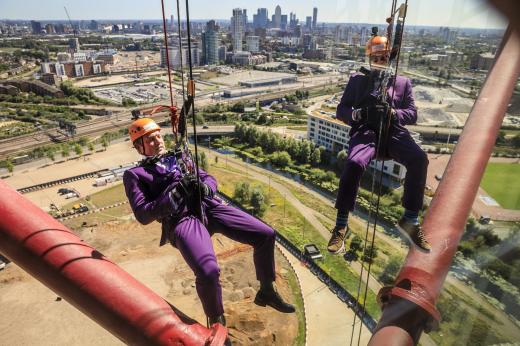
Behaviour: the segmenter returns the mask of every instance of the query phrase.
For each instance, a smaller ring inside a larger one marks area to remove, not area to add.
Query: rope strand
[[[199,198],[199,203],[202,211],[201,188],[201,183],[199,173],[199,167],[198,144],[197,133],[196,129],[195,108],[194,100],[195,92],[195,87],[193,79],[192,55],[191,50],[191,36],[190,29],[189,6],[189,0],[185,0],[186,12],[187,35],[188,43],[188,58],[189,66],[188,97],[191,104],[193,128],[194,132],[195,161],[195,166],[196,176],[199,192],[198,194]]]

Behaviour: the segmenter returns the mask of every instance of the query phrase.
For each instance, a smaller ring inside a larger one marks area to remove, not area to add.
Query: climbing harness
[[[177,10],[177,21],[180,58],[180,72],[181,76],[183,105],[179,111],[174,99],[172,83],[169,49],[164,0],[161,0],[162,16],[164,36],[164,42],[166,53],[166,65],[167,69],[170,101],[170,105],[160,105],[146,109],[140,110],[133,110],[132,115],[134,119],[140,118],[144,115],[150,116],[157,113],[164,112],[169,112],[174,140],[174,148],[163,155],[146,158],[139,164],[143,166],[154,164],[164,157],[169,156],[174,156],[182,176],[189,175],[195,175],[197,183],[197,187],[201,192],[201,183],[198,169],[199,165],[198,158],[198,145],[195,116],[194,98],[195,96],[195,84],[193,77],[190,25],[188,0],[186,0],[186,15],[187,31],[188,53],[189,79],[186,88],[184,78],[184,70],[182,54],[182,37],[180,17],[180,9],[179,0],[176,0]],[[188,145],[187,126],[187,117],[191,109],[192,116],[194,137],[195,158],[194,159]],[[201,193],[199,193],[198,210],[195,212],[202,222],[203,218],[204,220],[202,206]]]
[[[352,331],[350,341],[350,346],[353,345],[355,325],[359,313],[361,322],[363,321],[366,313],[366,303],[372,263],[371,257],[374,250],[375,234],[378,220],[380,200],[382,189],[383,170],[386,157],[380,152],[382,144],[383,131],[390,128],[391,124],[391,107],[388,107],[388,113],[386,117],[380,119],[380,123],[377,139],[375,160],[381,159],[382,164],[378,182],[379,188],[375,209],[373,227],[369,243],[370,222],[372,215],[372,206],[369,208],[364,242],[363,253],[367,253],[368,248],[370,260],[368,260],[367,277],[364,289],[363,301],[361,309],[359,301],[364,271],[365,256],[362,257],[362,262],[356,297],[356,311],[352,325]],[[390,100],[393,101],[399,64],[400,52],[408,4],[408,0],[397,9],[397,0],[392,0],[391,16],[386,20],[388,24],[387,31],[388,43],[393,41],[386,68],[382,71],[382,80],[379,86],[378,94],[379,102],[387,102],[389,78],[392,76],[392,64],[395,60],[395,69],[393,74],[392,93]],[[370,202],[374,199],[374,195],[376,176],[374,171],[372,178]],[[360,345],[362,326],[360,322],[358,334],[357,345]],[[394,24],[397,15],[397,20],[394,34]]]

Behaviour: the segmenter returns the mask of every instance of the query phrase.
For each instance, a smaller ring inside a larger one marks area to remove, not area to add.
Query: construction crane
[[[64,5],[64,9],[67,16],[70,24],[73,31],[73,34],[76,39],[76,30],[71,20],[71,18],[68,11],[66,7]]]

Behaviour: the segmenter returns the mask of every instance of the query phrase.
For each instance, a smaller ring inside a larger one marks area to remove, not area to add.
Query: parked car
[[[72,191],[70,192],[69,192],[64,195],[66,199],[78,197],[77,193],[73,191]]]
[[[67,188],[60,188],[57,193],[61,195],[62,195],[73,192],[73,191]]]
[[[210,128],[206,125],[203,125],[202,128],[203,129],[207,129]]]
[[[75,213],[79,213],[86,212],[90,209],[87,206],[81,203],[80,203],[73,205],[72,209],[74,212]]]

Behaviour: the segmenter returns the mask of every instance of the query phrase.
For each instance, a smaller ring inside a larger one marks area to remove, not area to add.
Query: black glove
[[[364,123],[378,134],[380,130],[380,126],[385,126],[388,122],[388,117],[391,116],[393,117],[395,113],[390,107],[388,103],[384,102],[378,102],[362,109],[361,114],[361,118]]]
[[[213,198],[214,193],[210,186],[205,183],[201,182],[200,185],[200,191],[196,176],[189,174],[184,176],[181,180],[178,185],[180,191],[183,196],[189,211],[190,211],[194,214],[200,218],[202,218],[202,213],[200,201],[201,203],[204,198]]]

